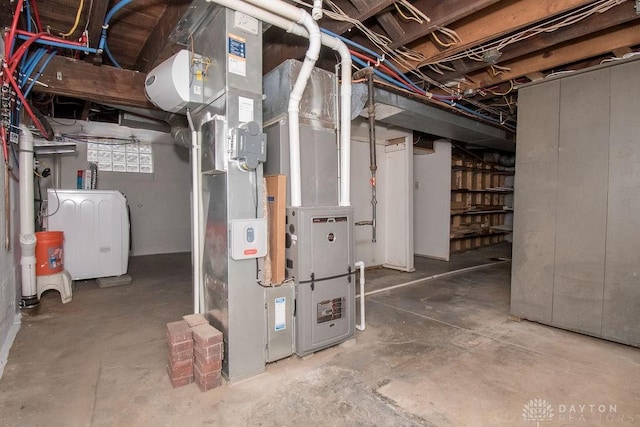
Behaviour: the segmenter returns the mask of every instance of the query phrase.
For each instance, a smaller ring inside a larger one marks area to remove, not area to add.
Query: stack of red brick
[[[174,388],[190,384],[194,379],[203,392],[220,386],[223,382],[221,371],[223,354],[222,333],[210,325],[201,314],[186,315],[181,321],[167,323],[167,333],[169,348],[169,363],[167,368],[170,380]]]
[[[169,349],[167,370],[173,387],[175,388],[189,384],[193,381],[193,342],[191,329],[186,321],[182,321],[172,322],[167,324],[167,337]]]

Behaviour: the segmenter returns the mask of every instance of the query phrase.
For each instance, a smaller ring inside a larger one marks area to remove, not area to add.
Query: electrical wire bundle
[[[417,96],[421,96],[466,115],[480,119],[515,131],[515,118],[511,115],[500,110],[469,98],[431,78],[412,65],[416,62],[425,61],[425,57],[417,52],[404,48],[390,49],[391,40],[369,29],[357,19],[350,17],[330,0],[324,2],[333,10],[323,10],[324,14],[329,18],[350,23],[360,30],[383,53],[380,54],[364,46],[325,29],[321,28],[322,32],[340,39],[350,47],[353,62],[361,67],[372,66],[378,81],[402,90],[407,91]],[[401,0],[394,4],[404,19],[423,23],[431,21],[426,15],[412,5],[407,1]],[[439,44],[451,46],[461,40],[453,30],[443,27],[436,27],[436,31],[450,41],[443,41],[437,35],[435,39]],[[420,87],[410,78],[397,67],[403,68],[406,72],[425,84],[426,88]],[[446,93],[442,95],[433,93],[428,90],[431,85]],[[299,4],[310,7],[311,5],[301,0],[293,0]],[[399,5],[406,9],[409,15],[401,11]]]
[[[32,108],[27,98],[40,77],[55,55],[71,50],[75,54],[81,52],[89,54],[99,54],[105,52],[115,66],[120,66],[110,53],[107,43],[107,31],[111,20],[116,13],[133,0],[121,0],[107,14],[103,23],[101,36],[96,47],[90,47],[87,34],[88,20],[78,41],[65,39],[74,34],[79,24],[84,6],[84,0],[80,0],[73,27],[68,32],[61,32],[57,37],[43,27],[38,10],[36,0],[17,0],[11,26],[4,35],[5,45],[5,57],[2,62],[1,80],[0,131],[5,161],[8,165],[9,157],[8,152],[9,142],[17,140],[20,111],[23,108],[39,132],[49,139],[53,139],[53,132],[38,110]],[[24,16],[25,29],[18,28],[21,16]],[[89,13],[93,5],[92,0],[89,7]]]

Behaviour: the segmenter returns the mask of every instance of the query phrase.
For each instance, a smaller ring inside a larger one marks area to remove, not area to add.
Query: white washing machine
[[[126,198],[121,192],[112,190],[60,190],[48,189],[47,193],[48,231],[64,231],[64,266],[74,280],[108,277],[126,274],[128,266],[130,227]]]

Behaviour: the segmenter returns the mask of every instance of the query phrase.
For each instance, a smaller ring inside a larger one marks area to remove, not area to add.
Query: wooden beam
[[[367,9],[368,5],[368,4],[367,0],[349,0],[350,3],[353,4],[358,11],[361,12]]]
[[[491,40],[510,33],[543,20],[589,3],[594,0],[542,0],[535,2],[528,0],[508,0],[499,2],[448,27],[455,31],[463,41],[443,51],[437,44],[429,39],[408,47],[422,54],[430,60],[437,60],[468,49]]]
[[[485,71],[476,72],[468,76],[473,83],[463,87],[476,89],[495,85],[519,77],[543,70],[547,70],[607,53],[617,49],[640,44],[640,32],[637,25],[628,24],[603,33],[576,41],[568,42],[553,48],[543,50],[520,59],[499,64],[504,67],[511,69],[494,77]]]
[[[370,0],[365,2],[366,6],[362,12],[352,7],[350,8],[339,5],[346,14],[362,22],[376,15],[393,4],[397,0]],[[329,18],[324,18],[320,21],[320,25],[333,32],[338,34],[342,34],[355,26],[348,22],[330,20]]]
[[[0,0],[0,28],[11,27],[12,20],[14,11],[15,10],[15,6],[12,0]]]
[[[38,81],[47,86],[34,85],[34,91],[44,93],[66,96],[100,103],[115,104],[145,108],[156,109],[147,99],[144,91],[145,73],[108,66],[95,66],[82,61],[60,56],[55,56]]]
[[[305,40],[299,37],[288,34],[279,28],[271,27],[264,35],[263,68],[264,73],[268,72],[287,59],[292,58],[302,58],[307,48],[308,44]],[[340,1],[335,1],[336,5],[342,9],[348,15],[361,21],[365,21],[383,10],[395,2],[395,0],[354,0],[353,3],[345,0]],[[325,17],[319,22],[320,26],[338,34],[342,34],[352,28],[353,24],[340,21],[335,21]],[[361,13],[354,5],[355,3],[364,9]]]
[[[473,1],[465,0],[418,0],[413,5],[425,13],[432,20],[421,24],[416,22],[403,22],[404,32],[404,36],[398,38],[394,38],[390,47],[394,49],[412,42],[431,33],[438,27],[446,26],[483,9],[497,2],[499,0],[477,0]]]
[[[405,32],[403,27],[400,24],[395,18],[391,12],[387,11],[380,14],[376,18],[385,31],[392,40],[396,40],[401,38],[405,36]]]
[[[605,13],[597,13],[576,24],[547,33],[542,33],[518,43],[515,43],[504,48],[497,64],[512,60],[552,46],[614,27],[640,18],[636,13],[634,2],[628,1],[614,7]],[[456,66],[456,72],[448,73],[438,77],[438,81],[445,81],[457,78],[469,73],[487,68],[487,64],[467,59],[461,66]]]
[[[156,61],[163,51],[171,49],[173,45],[169,40],[169,36],[180,20],[191,5],[191,0],[181,0],[168,2],[166,9],[149,35],[136,60],[134,68],[142,72],[148,72],[156,65]]]
[[[106,16],[109,4],[109,0],[93,0],[91,8],[91,12],[88,18],[89,20],[89,25],[87,29],[88,33],[90,46],[97,48],[102,30],[102,26]]]

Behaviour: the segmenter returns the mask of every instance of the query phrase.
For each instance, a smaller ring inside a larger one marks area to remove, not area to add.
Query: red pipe
[[[383,64],[380,63],[367,56],[356,51],[349,49],[350,53],[355,56],[370,63],[376,64],[377,62],[376,68],[380,68],[385,71],[386,74],[391,76],[402,82],[408,86],[413,92],[423,95],[426,93],[417,90],[404,78],[400,76],[395,72]]]
[[[23,35],[32,37],[41,34],[45,34],[39,37],[39,38],[44,40],[67,44],[69,45],[85,47],[83,43],[59,38],[51,35],[47,33],[34,33],[22,30],[16,30],[16,34]]]
[[[30,0],[30,5],[32,10],[32,14],[35,18],[36,24],[36,30],[41,31],[42,31],[43,28],[41,23],[38,9],[36,4],[36,0]]]
[[[49,135],[38,118],[36,117],[21,91],[19,86],[15,80],[12,73],[10,73],[8,68],[5,63],[4,67],[6,71],[5,74],[5,78],[11,83],[27,113],[30,117],[37,128],[42,134],[44,136]]]
[[[2,141],[3,151],[4,158],[6,163],[8,164],[9,159],[8,154],[8,146],[6,136],[6,131],[4,126],[0,126],[0,137]]]
[[[45,33],[40,33],[36,34],[23,43],[16,51],[13,55],[9,60],[9,63],[11,64],[10,71],[12,75],[16,70],[19,65],[21,57],[36,40],[44,36],[48,36],[48,33],[44,32]]]
[[[24,0],[18,0],[12,23],[12,25],[9,33],[9,37],[8,44],[6,44],[6,51],[8,55],[11,51],[14,38],[17,27],[20,14],[23,6]]]

